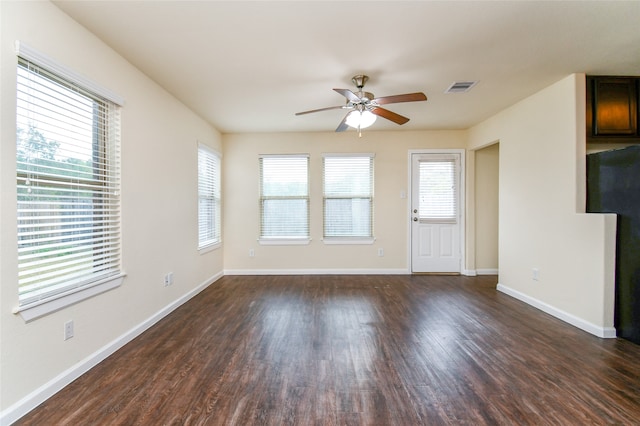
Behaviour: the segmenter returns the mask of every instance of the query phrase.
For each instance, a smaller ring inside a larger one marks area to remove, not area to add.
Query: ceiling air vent
[[[477,81],[459,81],[451,84],[449,88],[444,92],[447,93],[463,93],[467,92],[474,86],[479,82]]]

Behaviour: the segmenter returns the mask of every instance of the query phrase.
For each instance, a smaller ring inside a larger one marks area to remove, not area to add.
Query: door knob
[[[413,213],[417,213],[418,211],[419,210],[415,209],[414,208]]]
[[[414,222],[417,222],[418,220],[417,216],[416,218],[415,216],[413,219]]]

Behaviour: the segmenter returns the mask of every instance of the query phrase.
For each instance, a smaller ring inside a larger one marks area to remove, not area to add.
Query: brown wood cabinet
[[[587,76],[587,109],[586,113],[587,135],[590,140],[602,142],[640,142],[640,132],[638,128],[638,101],[640,97],[640,77],[594,76]]]

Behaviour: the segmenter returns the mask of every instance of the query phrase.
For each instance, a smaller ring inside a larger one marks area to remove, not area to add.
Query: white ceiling
[[[640,1],[615,2],[605,1],[486,2],[434,1],[90,1],[54,1],[55,4],[223,133],[301,131],[332,131],[345,114],[341,109],[294,117],[295,112],[343,104],[345,100],[331,88],[352,88],[351,76],[362,73],[371,76],[365,89],[379,96],[424,91],[429,101],[385,106],[412,119],[402,127],[380,118],[370,130],[465,129],[574,72],[607,75],[640,75]],[[467,94],[443,94],[452,82],[462,80],[479,80],[478,84]]]

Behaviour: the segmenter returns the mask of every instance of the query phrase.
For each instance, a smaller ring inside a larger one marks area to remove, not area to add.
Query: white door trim
[[[412,229],[411,222],[412,218],[411,214],[412,200],[413,195],[411,190],[412,184],[412,156],[415,154],[460,154],[460,209],[461,213],[460,222],[460,243],[461,257],[460,274],[466,275],[466,223],[466,163],[465,159],[466,149],[416,149],[414,150],[408,150],[408,191],[407,204],[405,213],[407,234],[407,269],[410,275],[412,272]]]

